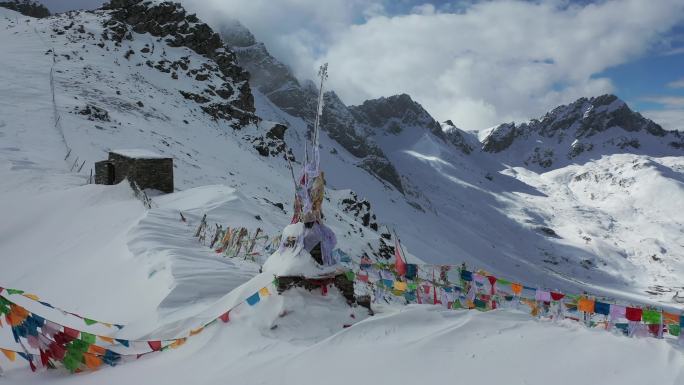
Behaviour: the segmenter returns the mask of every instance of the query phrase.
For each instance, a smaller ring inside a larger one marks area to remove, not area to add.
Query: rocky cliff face
[[[352,114],[358,123],[372,129],[374,131],[379,129],[386,133],[393,134],[398,134],[404,131],[413,129],[428,130],[436,136],[444,139],[445,137],[441,127],[420,104],[412,100],[410,96],[406,94],[401,94],[388,97],[383,97],[366,101],[361,105],[349,107]]]
[[[513,153],[525,165],[534,165],[544,168],[562,165],[578,158],[599,154],[609,154],[623,152],[632,152],[656,155],[684,155],[684,137],[678,131],[667,131],[657,124],[630,109],[625,102],[613,95],[603,95],[598,97],[581,98],[570,104],[557,107],[539,119],[520,124],[510,123],[503,124],[494,129],[484,141],[482,149],[487,152],[499,154]]]
[[[49,10],[43,5],[39,3],[33,1],[25,0],[22,1],[18,0],[11,0],[9,1],[0,1],[0,7],[7,8],[18,12],[25,16],[29,16],[39,18],[44,18],[50,16]]]
[[[176,61],[160,60],[155,63],[148,61],[147,65],[158,69],[163,72],[171,73],[174,79],[178,79],[178,72],[185,71],[196,80],[205,81],[215,75],[222,84],[218,87],[211,85],[201,93],[183,92],[184,97],[199,104],[204,111],[216,119],[237,120],[233,127],[238,128],[257,121],[247,72],[237,65],[235,54],[207,24],[203,23],[193,14],[187,14],[185,10],[179,3],[136,0],[112,0],[104,9],[110,10],[111,18],[104,23],[105,31],[102,35],[102,39],[113,40],[120,46],[122,41],[133,39],[131,32],[146,33],[161,38],[172,47],[186,47],[214,62],[195,69],[189,69],[187,62],[181,59]],[[213,96],[219,96],[221,100],[217,101]]]

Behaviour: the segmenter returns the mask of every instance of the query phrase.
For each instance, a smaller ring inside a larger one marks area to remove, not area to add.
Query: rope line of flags
[[[139,359],[150,354],[180,347],[191,337],[199,334],[208,327],[218,322],[229,323],[231,311],[244,304],[253,306],[272,294],[272,289],[278,283],[274,282],[261,288],[251,295],[210,321],[188,332],[185,336],[173,339],[143,340],[131,340],[95,334],[68,327],[40,316],[9,300],[7,296],[19,294],[25,296],[23,292],[17,290],[0,288],[0,317],[0,328],[4,326],[2,320],[10,327],[14,340],[21,349],[0,348],[5,358],[13,362],[19,357],[27,361],[32,371],[37,371],[40,366],[47,369],[55,369],[60,365],[72,373],[98,369],[102,365],[114,366]],[[40,302],[36,296],[31,295],[30,299]],[[58,309],[50,304],[49,308]]]

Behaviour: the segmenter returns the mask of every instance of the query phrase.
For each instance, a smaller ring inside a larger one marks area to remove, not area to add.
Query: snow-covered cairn
[[[319,140],[319,124],[322,107],[323,84],[327,76],[327,63],[318,70],[321,81],[319,93],[318,111],[311,140],[305,147],[304,165],[297,180],[293,175],[295,187],[294,212],[291,224],[284,228],[279,249],[269,257],[263,266],[263,272],[274,274],[278,279],[278,287],[281,292],[292,286],[300,286],[310,289],[320,287],[325,293],[329,284],[335,285],[350,303],[354,301],[353,283],[347,279],[342,268],[333,253],[336,243],[336,237],[333,231],[325,225],[322,207],[324,199],[325,181],[324,174],[320,167]]]

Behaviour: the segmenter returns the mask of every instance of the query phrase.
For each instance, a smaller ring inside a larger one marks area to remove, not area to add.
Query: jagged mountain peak
[[[367,100],[360,105],[349,107],[353,115],[360,122],[374,128],[384,128],[388,133],[398,134],[404,130],[417,127],[427,129],[440,138],[444,138],[444,135],[438,122],[417,102],[412,99],[408,94],[403,93],[396,95]]]
[[[541,118],[518,124],[512,122],[499,125],[483,141],[482,150],[492,153],[501,153],[511,163],[548,168],[574,162],[581,158],[589,159],[594,156],[618,153],[638,153],[650,155],[681,155],[684,148],[684,138],[678,131],[666,131],[659,125],[634,111],[622,100],[615,95],[608,94],[589,98],[581,98],[569,104],[556,107]]]
[[[219,28],[219,32],[224,42],[233,47],[240,48],[252,46],[258,43],[255,37],[248,28],[243,25],[238,19],[228,19],[223,21]]]

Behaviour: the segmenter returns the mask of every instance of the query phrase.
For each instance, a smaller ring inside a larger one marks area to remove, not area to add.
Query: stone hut
[[[166,193],[170,193],[174,191],[173,171],[173,159],[147,150],[132,149],[130,150],[120,150],[110,151],[108,160],[99,161],[95,163],[95,183],[108,185],[117,184],[126,179],[137,184],[140,189],[155,189]]]

